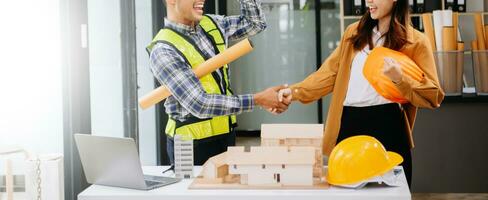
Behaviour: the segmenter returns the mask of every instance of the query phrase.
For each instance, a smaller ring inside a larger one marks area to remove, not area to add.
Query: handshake
[[[286,111],[291,103],[292,99],[292,92],[286,83],[285,85],[283,85],[272,87],[258,93],[254,94],[254,100],[255,104],[260,106],[264,108],[269,112],[273,114],[280,114]]]

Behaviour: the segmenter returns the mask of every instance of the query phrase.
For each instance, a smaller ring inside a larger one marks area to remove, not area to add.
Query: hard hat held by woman
[[[401,173],[394,173],[394,167],[402,163],[404,159],[396,152],[386,151],[383,145],[378,140],[373,137],[364,135],[360,135],[347,138],[334,147],[328,161],[328,166],[327,181],[329,184],[346,187],[355,188],[360,188],[371,182],[375,182],[384,183],[391,186],[398,186],[402,184],[399,175]]]
[[[402,75],[408,76],[414,80],[419,82],[424,78],[425,74],[416,64],[412,59],[400,52],[383,47],[375,47],[370,53],[367,58],[363,71],[364,76],[378,93],[385,98],[391,101],[399,103],[407,103],[408,101],[401,93],[399,89],[394,85],[401,81]]]

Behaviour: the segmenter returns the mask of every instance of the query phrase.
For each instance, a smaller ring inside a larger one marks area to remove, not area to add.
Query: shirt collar
[[[169,28],[174,29],[174,30],[184,34],[193,34],[197,32],[200,28],[200,27],[201,26],[197,25],[194,27],[193,27],[183,24],[172,21],[167,18],[165,18],[164,23],[165,27]]]
[[[378,29],[380,28],[377,26],[374,28],[373,29],[373,33],[376,37],[377,36],[381,37],[382,34],[381,33]]]

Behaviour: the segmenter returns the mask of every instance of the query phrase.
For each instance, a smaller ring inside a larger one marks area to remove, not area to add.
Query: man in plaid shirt
[[[272,87],[255,94],[233,95],[207,94],[199,80],[192,71],[192,67],[176,47],[167,43],[156,43],[150,53],[151,70],[160,83],[166,86],[173,95],[167,98],[164,105],[169,116],[178,123],[184,123],[197,118],[202,119],[220,116],[233,115],[252,111],[256,104],[275,113],[281,113],[287,109],[290,102],[286,100],[279,102],[278,97],[278,91],[287,87],[286,85]],[[167,17],[165,21],[165,27],[177,32],[193,42],[200,50],[201,54],[208,58],[216,55],[215,47],[205,31],[198,25],[203,16],[203,9],[205,0],[164,0],[167,10]],[[239,0],[242,15],[236,16],[226,16],[208,15],[216,24],[222,34],[226,44],[231,40],[243,39],[261,32],[266,28],[266,24],[259,0]],[[235,133],[232,126],[230,133],[194,140],[194,163],[200,166],[209,158],[227,150],[227,146],[235,146]],[[167,140],[167,149],[170,161],[174,163],[174,141],[170,134]],[[218,80],[225,80],[221,70],[217,70]]]

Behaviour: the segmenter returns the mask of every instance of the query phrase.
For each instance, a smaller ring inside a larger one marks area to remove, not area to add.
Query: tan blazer
[[[340,127],[343,105],[345,99],[349,81],[351,65],[356,53],[351,42],[347,39],[357,32],[358,21],[348,27],[345,32],[338,47],[334,51],[325,61],[318,70],[310,75],[302,81],[291,86],[293,99],[301,102],[307,104],[319,99],[327,94],[332,93],[332,98],[329,108],[327,120],[325,123],[323,152],[326,156],[330,154],[336,143]],[[397,86],[409,103],[403,105],[403,111],[411,149],[414,147],[412,132],[418,107],[433,109],[439,107],[444,97],[444,92],[440,89],[434,58],[430,43],[426,36],[409,25],[408,32],[408,39],[409,43],[401,51],[409,57],[425,72],[425,76],[423,80],[419,82],[404,75],[403,79]]]

